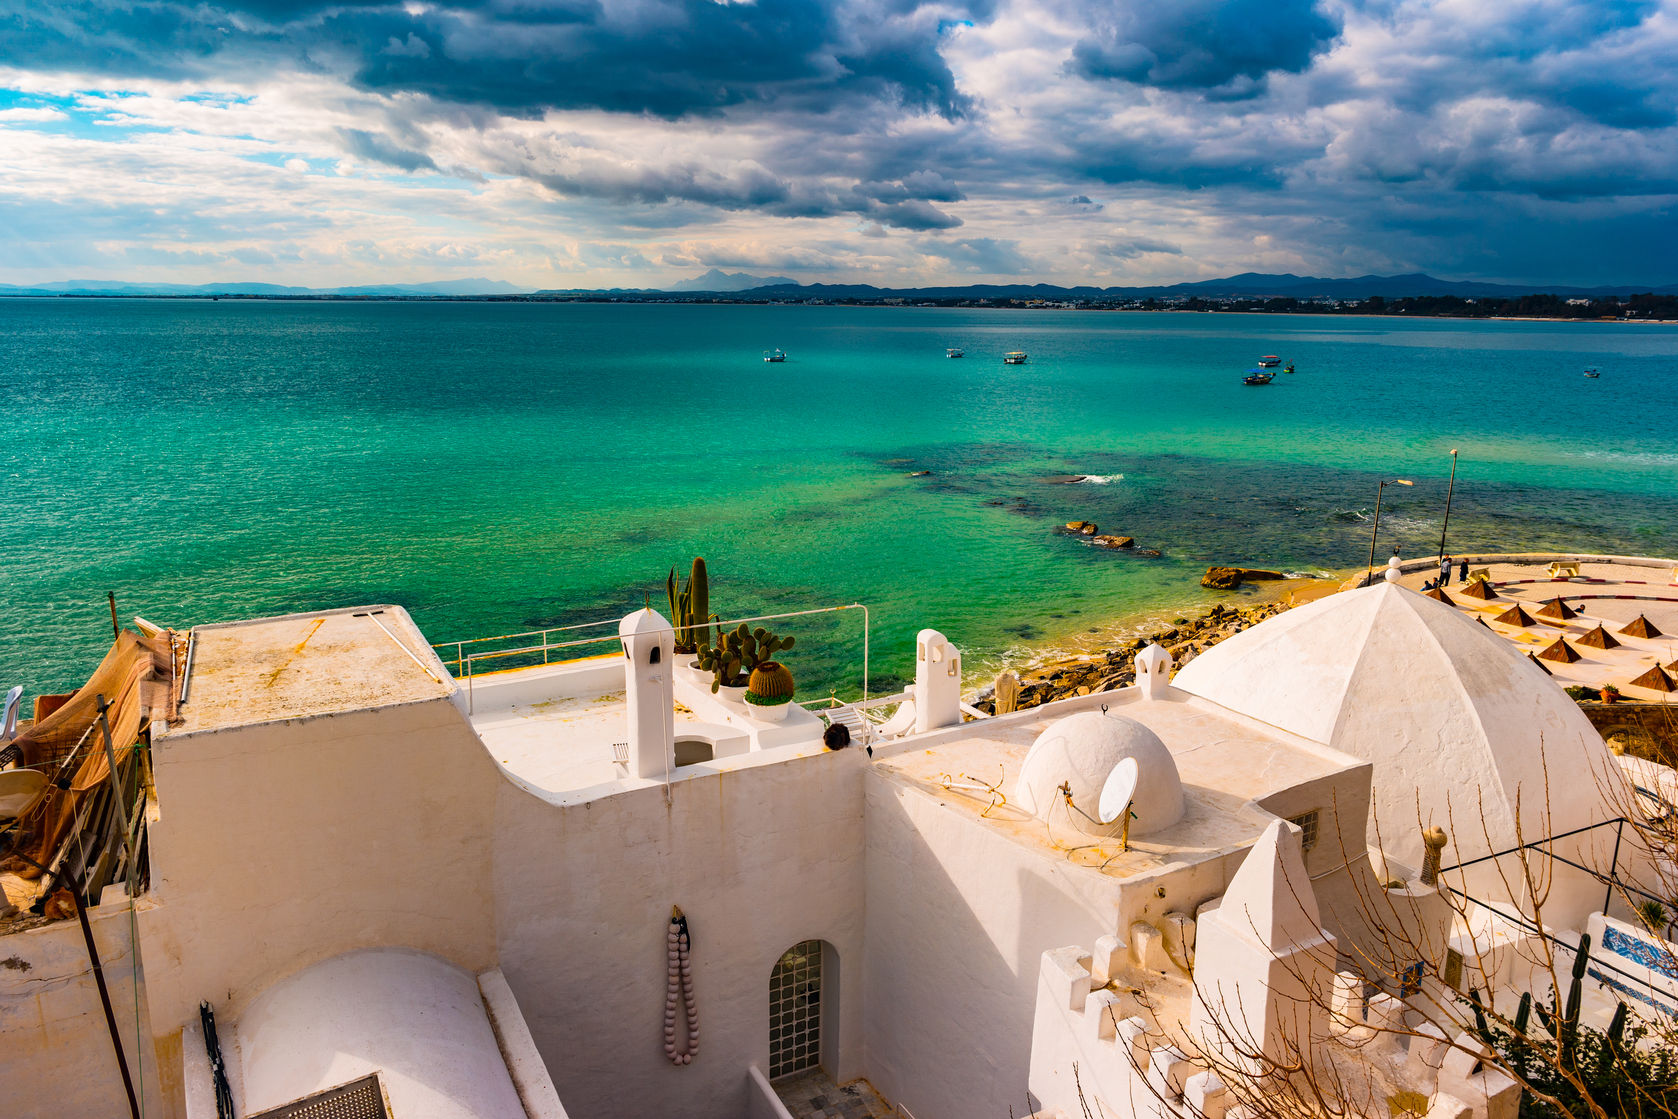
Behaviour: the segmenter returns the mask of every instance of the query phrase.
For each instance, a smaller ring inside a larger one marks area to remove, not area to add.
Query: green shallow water
[[[1353,568],[1366,558],[1376,481],[1402,474],[1418,484],[1386,490],[1381,541],[1420,555],[1436,549],[1451,447],[1463,452],[1451,527],[1452,547],[1678,551],[1678,326],[1260,316],[809,307],[0,300],[0,682],[51,692],[79,684],[109,641],[107,589],[123,611],[178,625],[351,604],[402,603],[434,642],[612,617],[663,595],[664,573],[702,553],[712,568],[712,608],[735,616],[861,600],[873,608],[875,689],[909,674],[913,631],[930,624],[950,634],[976,668],[1128,618],[1171,615],[1211,597],[1196,584],[1207,563],[1232,562],[1304,570]],[[803,645],[790,657],[807,692],[860,684],[860,628],[849,615],[787,623]],[[1158,559],[1092,549],[1052,530],[1071,519],[1089,519],[1165,553]],[[1242,387],[1239,376],[1268,351],[1298,363],[1268,388]],[[1111,478],[1107,484],[1051,485],[1068,472]],[[1029,350],[1030,365],[1002,366],[1002,351]],[[785,365],[759,360],[771,346],[789,351]]]

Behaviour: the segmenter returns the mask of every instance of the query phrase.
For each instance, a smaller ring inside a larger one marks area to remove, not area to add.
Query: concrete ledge
[[[748,1102],[747,1113],[748,1119],[794,1119],[759,1068],[754,1064],[748,1068]]]
[[[479,974],[477,981],[491,1025],[519,1099],[529,1119],[567,1119],[567,1115],[511,989],[501,970],[497,968]]]

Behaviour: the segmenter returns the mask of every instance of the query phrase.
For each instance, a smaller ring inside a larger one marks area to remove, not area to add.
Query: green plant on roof
[[[746,684],[753,670],[772,659],[775,653],[793,648],[795,638],[781,637],[760,626],[754,630],[742,622],[736,629],[724,632],[719,628],[715,644],[700,648],[698,652],[700,669],[713,673],[712,692],[717,692],[721,686],[736,687]],[[717,615],[711,615],[712,623],[721,620]]]
[[[709,618],[708,577],[705,562],[701,556],[693,560],[691,571],[685,586],[679,588],[674,566],[667,577],[667,590],[675,636],[675,652],[691,654],[708,644],[710,639]]]

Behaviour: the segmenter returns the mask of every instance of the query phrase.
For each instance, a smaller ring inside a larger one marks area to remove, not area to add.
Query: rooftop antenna
[[[1106,779],[1098,803],[1098,813],[1101,823],[1110,824],[1118,819],[1123,818],[1120,840],[1120,851],[1127,851],[1130,822],[1135,816],[1130,810],[1136,791],[1140,774],[1139,761],[1134,757],[1125,757],[1117,764]]]

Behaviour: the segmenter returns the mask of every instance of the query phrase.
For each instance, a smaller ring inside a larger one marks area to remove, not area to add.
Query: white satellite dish
[[[1110,824],[1121,819],[1129,808],[1136,791],[1140,773],[1139,763],[1135,757],[1126,757],[1117,764],[1106,779],[1099,799],[1098,812],[1101,823]]]

